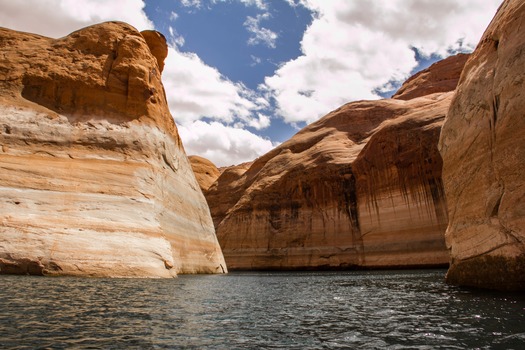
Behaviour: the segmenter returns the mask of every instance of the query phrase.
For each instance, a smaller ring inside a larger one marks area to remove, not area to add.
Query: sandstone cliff
[[[461,73],[469,55],[460,53],[437,62],[433,64],[428,68],[419,72],[407,80],[391,98],[406,100],[427,95],[432,93],[453,91],[457,86]]]
[[[436,148],[442,122],[449,105],[452,92],[411,99],[407,101],[395,99],[376,101],[363,101],[347,104],[305,128],[288,141],[258,159],[248,167],[234,167],[226,170],[210,188],[206,194],[217,229],[217,234],[230,269],[310,269],[329,268],[433,266],[448,264],[448,256],[444,241],[447,216],[441,181],[441,158]]]
[[[110,22],[82,29],[58,40],[0,28],[0,273],[64,275],[167,277],[182,273],[213,273],[225,271],[225,263],[215,235],[210,213],[183,149],[173,120],[169,112],[160,76],[167,50],[165,40],[158,32],[147,32],[143,35],[124,23]]]
[[[193,155],[188,157],[194,173],[197,180],[202,191],[205,191],[216,181],[220,174],[219,170],[212,162],[205,158]]]
[[[446,239],[452,258],[446,281],[457,284],[498,289],[525,290],[525,144],[523,138],[525,134],[525,37],[521,31],[525,28],[525,3],[520,0],[506,0],[501,6],[466,65],[444,125],[440,142],[440,148],[444,161],[443,177],[449,208],[450,221],[447,230]]]
[[[253,163],[250,162],[223,168],[221,174],[215,183],[210,186],[208,190],[204,192],[209,205],[215,228],[223,220],[227,213],[235,204],[246,189],[246,180],[243,176]]]

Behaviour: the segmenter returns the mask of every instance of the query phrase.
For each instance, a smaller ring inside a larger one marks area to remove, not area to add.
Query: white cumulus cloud
[[[227,80],[217,69],[207,65],[194,53],[181,52],[170,46],[163,75],[163,82],[167,95],[168,103],[176,121],[181,124],[190,123],[205,117],[226,123],[242,122],[249,123],[253,111],[261,108],[265,103],[254,98],[253,93],[241,84]]]
[[[265,0],[237,0],[242,3],[246,6],[254,6],[258,8],[258,9],[265,10],[269,7],[268,6]]]
[[[143,11],[145,5],[142,0],[114,0],[110,1],[100,0],[19,0],[15,1],[9,0],[0,0],[0,25],[12,29],[30,32],[56,38],[64,36],[74,31],[92,24],[115,20],[126,22],[140,30],[153,29],[153,24]]]
[[[184,146],[187,154],[190,155],[196,154],[204,157],[210,160],[217,166],[226,166],[238,164],[252,160],[274,148],[277,144],[252,133],[247,130],[233,127],[226,126],[221,123],[213,122],[208,123],[200,120],[191,123],[179,126],[179,133],[184,142]]]
[[[201,6],[201,0],[180,0],[182,6],[187,7],[195,7],[200,8]]]
[[[180,136],[188,155],[193,154],[203,156],[219,166],[233,165],[252,160],[274,148],[271,141],[254,134],[243,128],[250,127],[260,130],[270,126],[270,118],[262,113],[255,111],[268,107],[268,101],[248,89],[242,85],[231,81],[222,76],[218,70],[205,64],[196,54],[180,52],[176,48],[170,47],[162,79],[165,88],[170,109],[178,126]],[[202,117],[208,117],[209,122],[201,121]]]
[[[276,48],[276,41],[278,37],[278,34],[267,28],[261,27],[260,22],[270,17],[270,13],[264,13],[262,14],[258,14],[256,17],[248,16],[244,24],[244,25],[251,35],[248,40],[248,44],[251,45],[263,44],[270,48]]]
[[[203,3],[209,6],[219,3],[223,3],[227,2],[230,3],[237,2],[242,4],[248,7],[255,7],[261,10],[266,10],[268,7],[266,0],[206,0],[180,0],[182,5],[185,7],[199,9],[203,7]]]
[[[257,130],[261,130],[266,128],[271,125],[270,124],[271,122],[270,117],[261,113],[258,113],[256,118],[251,119],[248,124],[249,126],[254,128]]]
[[[404,80],[417,65],[413,48],[425,55],[437,54],[444,57],[455,51],[473,49],[496,11],[501,0],[387,0],[350,1],[346,0],[285,0],[292,6],[305,6],[315,13],[313,21],[304,34],[301,44],[302,55],[296,59],[283,63],[273,76],[265,78],[265,87],[271,92],[278,106],[278,113],[289,123],[304,121],[311,122],[348,101],[379,98],[373,91],[393,80]]]
[[[268,107],[268,101],[239,83],[235,83],[227,79],[216,69],[205,64],[196,54],[181,52],[176,48],[170,46],[162,78],[171,112],[178,125],[180,135],[188,156],[193,154],[203,156],[219,166],[233,165],[252,160],[274,148],[271,141],[254,134],[243,128],[250,127],[260,130],[270,126],[270,117],[256,111]],[[204,116],[209,122],[201,121]]]

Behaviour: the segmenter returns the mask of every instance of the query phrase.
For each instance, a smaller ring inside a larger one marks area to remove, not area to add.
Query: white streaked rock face
[[[106,23],[76,32],[68,37],[56,40],[2,29],[0,48],[5,57],[0,63],[0,84],[4,87],[0,100],[0,273],[126,277],[171,277],[181,273],[224,273],[226,267],[215,233],[209,210],[184,151],[166,103],[158,71],[157,58],[152,56],[143,38],[131,27],[121,23]],[[59,59],[78,63],[82,58],[93,72],[88,82],[73,67],[70,72],[52,64],[46,67],[46,62]],[[88,46],[85,37],[106,37],[115,47]],[[112,59],[120,64],[117,73],[96,70]],[[117,102],[106,115],[102,112],[113,97]],[[153,72],[149,78],[141,80],[143,72]],[[117,91],[122,81],[127,85],[127,90]],[[126,44],[135,49],[121,53]],[[87,54],[97,51],[93,58]],[[54,58],[46,59],[45,52]],[[20,38],[21,45],[13,45]]]

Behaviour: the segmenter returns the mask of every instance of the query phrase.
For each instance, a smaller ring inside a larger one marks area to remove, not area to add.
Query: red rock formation
[[[449,105],[451,93],[432,95],[407,101],[399,100],[363,101],[347,104],[305,128],[288,141],[258,159],[247,169],[232,168],[224,172],[206,194],[217,229],[217,234],[230,269],[284,269],[429,266],[446,264],[448,260],[443,234],[446,226],[446,211],[440,179],[441,161],[437,148],[437,141],[442,120]]]
[[[230,208],[232,208],[239,199],[245,189],[244,186],[244,178],[242,177],[246,171],[250,168],[253,163],[247,162],[239,165],[221,168],[221,174],[215,183],[210,186],[208,190],[204,192],[209,205],[215,227],[223,220]]]
[[[456,87],[460,78],[461,73],[466,62],[469,56],[468,54],[458,54],[435,63],[428,68],[416,74],[407,80],[393,96],[392,98],[406,100],[427,95],[432,93],[453,91]]]
[[[164,61],[168,54],[168,48],[166,44],[166,40],[164,36],[160,33],[156,31],[152,30],[146,30],[141,32],[142,37],[144,38],[149,48],[151,53],[156,59],[161,74],[164,68]]]
[[[450,221],[447,230],[446,238],[452,259],[446,281],[455,284],[497,289],[525,290],[525,144],[523,140],[525,133],[525,69],[525,37],[522,32],[525,27],[525,2],[518,0],[505,0],[466,65],[444,125],[440,143],[440,148],[444,161],[443,177],[449,208]]]
[[[392,266],[401,265],[399,261],[410,261],[415,265],[431,265],[440,262],[445,264],[448,259],[444,251],[443,239],[447,220],[447,210],[441,177],[442,161],[437,149],[437,145],[446,107],[450,101],[450,96],[430,95],[425,106],[419,107],[412,107],[406,115],[384,123],[373,134],[352,165],[355,176],[355,194],[359,204],[357,209],[361,234],[367,265],[378,266]]]
[[[219,170],[212,162],[205,158],[193,155],[188,157],[194,173],[202,191],[205,191],[216,181],[220,174]]]
[[[145,33],[146,39],[132,27],[123,23],[111,22],[84,28],[58,40],[0,28],[0,237],[0,273],[20,273],[62,275],[119,276],[146,276],[169,277],[178,273],[223,272],[226,266],[215,235],[209,211],[190,166],[168,108],[160,76],[161,68],[167,49],[163,37],[153,32]]]

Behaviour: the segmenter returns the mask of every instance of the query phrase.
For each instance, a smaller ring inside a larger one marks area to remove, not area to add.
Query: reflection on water
[[[17,276],[0,276],[0,349],[65,348],[135,348],[139,349],[188,347],[193,348],[209,347],[230,349],[241,348],[389,348],[393,349],[482,348],[525,349],[525,296],[518,294],[506,294],[474,291],[448,286],[443,283],[444,270],[426,271],[324,272],[292,273],[249,273],[207,276],[185,276],[167,280],[48,278]]]

